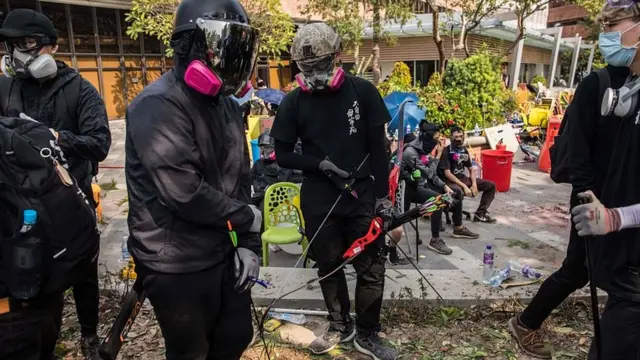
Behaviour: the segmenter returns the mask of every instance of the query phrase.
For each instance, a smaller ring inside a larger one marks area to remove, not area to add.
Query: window
[[[83,6],[71,6],[70,9],[72,20],[73,39],[76,53],[96,53],[96,47],[94,34],[91,8]]]
[[[124,54],[141,54],[140,42],[139,38],[135,40],[131,39],[127,34],[127,29],[129,25],[125,20],[126,18],[126,11],[120,9],[120,20],[122,36],[123,46],[123,50]]]
[[[264,81],[266,86],[269,87],[269,70],[268,66],[259,66],[257,67],[256,76],[256,82],[260,79]],[[256,83],[256,87],[257,89],[257,85]]]
[[[96,8],[96,16],[100,46],[100,54],[120,54],[119,50],[116,18],[117,10],[102,8]]]
[[[162,49],[161,42],[157,37],[153,36],[149,36],[145,34],[144,37],[144,50],[145,54],[150,55],[148,54],[159,55],[164,55]],[[128,36],[125,34],[123,34],[123,37]]]
[[[430,77],[436,70],[436,60],[430,60],[426,61],[415,61],[415,68],[414,77],[416,84],[420,84],[421,86],[425,86],[428,82]]]
[[[32,9],[33,10],[37,10],[37,2],[34,0],[10,0],[9,5],[11,10],[15,9],[24,8]]]
[[[42,11],[45,15],[49,17],[58,33],[57,43],[59,47],[58,52],[65,53],[69,53],[70,51],[67,24],[66,19],[65,8],[63,4],[45,2],[41,2]]]

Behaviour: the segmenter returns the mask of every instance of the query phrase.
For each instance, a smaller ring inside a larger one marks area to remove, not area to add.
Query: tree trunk
[[[512,44],[509,47],[507,51],[506,55],[509,55],[518,45],[518,44],[524,37],[525,36],[524,19],[522,15],[518,15],[517,24],[517,29],[518,33],[516,38]]]
[[[354,69],[357,71],[359,68],[360,61],[359,58],[359,54],[360,46],[356,44],[353,50],[354,62]],[[361,74],[355,74],[359,76]]]
[[[378,1],[373,1],[373,26],[372,49],[372,64],[373,84],[377,86],[380,82],[381,77],[380,60],[380,55],[379,40],[381,32],[381,22],[380,5]]]
[[[439,67],[439,72],[443,75],[446,65],[446,55],[444,50],[443,41],[440,35],[439,13],[435,12],[432,14],[433,24],[433,39],[436,46],[438,50],[440,66]]]
[[[468,44],[468,33],[465,33],[465,35],[463,39],[463,47],[465,54],[465,55],[467,58],[471,56]]]

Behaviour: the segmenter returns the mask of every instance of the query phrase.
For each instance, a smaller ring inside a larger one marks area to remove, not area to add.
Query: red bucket
[[[512,164],[514,153],[510,151],[502,150],[485,150],[481,152],[482,169],[483,173],[483,179],[491,181],[496,184],[496,190],[499,192],[505,192],[509,190],[510,186],[512,168]]]

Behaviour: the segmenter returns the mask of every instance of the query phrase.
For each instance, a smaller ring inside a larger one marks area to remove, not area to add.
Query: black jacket
[[[88,198],[92,200],[91,191],[92,178],[97,172],[97,163],[106,158],[111,144],[111,135],[104,101],[94,86],[74,69],[61,62],[57,62],[59,67],[57,77],[41,84],[33,79],[13,79],[0,75],[0,116],[17,116],[22,112],[59,133],[59,143],[67,158],[71,174],[73,175]]]
[[[592,73],[584,79],[576,90],[575,96],[565,115],[573,122],[569,129],[570,145],[569,160],[572,184],[574,193],[592,190],[606,207],[611,208],[622,207],[640,203],[640,125],[635,125],[637,107],[632,118],[625,120],[614,116],[600,117],[599,81],[597,76]],[[611,294],[635,301],[640,301],[640,229],[629,229],[599,237],[590,238],[594,281],[597,286]],[[629,75],[629,68],[607,67],[612,88],[620,88],[626,81]]]
[[[130,104],[126,113],[126,175],[129,200],[128,226],[130,231],[129,250],[138,264],[153,271],[168,273],[189,273],[206,269],[230,258],[233,248],[227,228],[228,220],[238,234],[240,247],[254,247],[248,232],[255,217],[247,204],[251,201],[250,164],[241,111],[236,101],[226,97],[214,98],[202,95],[189,88],[172,70],[145,88]]]
[[[280,167],[275,160],[270,160],[260,159],[254,163],[251,169],[251,176],[253,189],[256,196],[264,197],[266,188],[271,185],[280,182],[286,182],[301,183],[302,179],[298,176],[294,176],[294,171]]]

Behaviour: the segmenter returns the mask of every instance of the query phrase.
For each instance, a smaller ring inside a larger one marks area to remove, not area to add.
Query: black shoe
[[[81,337],[81,348],[83,356],[88,360],[100,360],[100,357],[98,353],[100,344],[100,341],[97,335],[94,334],[90,335]]]
[[[354,343],[355,349],[359,352],[366,355],[371,356],[375,360],[396,360],[399,354],[398,351],[389,345],[385,344],[380,338],[377,333],[373,333],[367,337],[356,336]]]
[[[475,213],[473,221],[475,222],[490,223],[496,223],[496,219],[492,218],[488,213],[482,214]]]
[[[452,237],[456,238],[477,239],[479,238],[479,235],[470,231],[469,229],[463,226],[460,228],[455,228],[452,234]]]
[[[389,247],[389,255],[388,260],[391,265],[408,265],[409,263],[407,259],[399,256],[398,251],[397,253],[397,248],[393,247]]]

